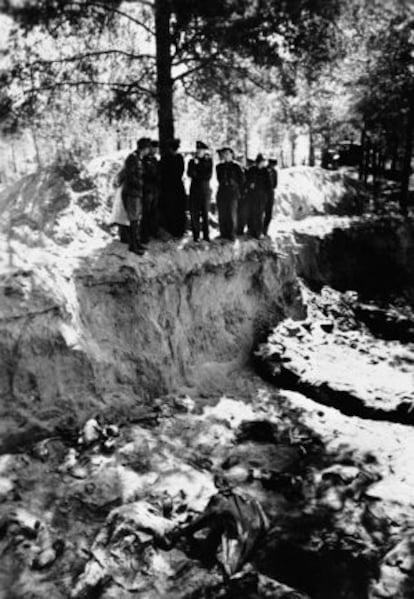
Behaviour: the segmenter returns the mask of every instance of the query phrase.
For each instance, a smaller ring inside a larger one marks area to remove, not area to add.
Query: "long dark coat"
[[[217,193],[217,203],[219,222],[220,234],[222,238],[233,239],[236,233],[237,225],[237,207],[242,194],[244,182],[244,175],[241,166],[233,161],[220,163],[216,168],[217,177],[219,185]]]
[[[184,234],[186,226],[186,197],[185,190],[182,178],[184,173],[184,160],[182,155],[178,153],[169,153],[162,157],[160,163],[161,187],[160,205],[161,221],[163,227],[172,235],[176,237],[180,237]]]
[[[278,182],[278,175],[277,171],[273,166],[269,166],[268,168],[271,186],[268,198],[265,205],[264,214],[263,233],[267,234],[270,223],[272,218],[274,202],[275,198],[275,190],[277,186]]]
[[[272,184],[268,168],[266,167],[259,168],[256,164],[247,171],[247,193],[248,217],[248,228],[249,234],[258,239],[264,231],[264,220],[266,204],[270,196],[273,192]]]
[[[142,235],[145,242],[151,237],[156,237],[158,232],[159,220],[159,207],[160,185],[160,167],[159,162],[155,156],[149,155],[143,159],[144,170],[143,185],[143,206]]]
[[[129,219],[131,221],[140,221],[142,216],[143,206],[143,163],[137,152],[133,152],[126,158],[123,175],[122,196],[122,200]]]
[[[187,173],[191,180],[190,191],[190,209],[192,230],[194,239],[198,240],[200,233],[200,219],[202,223],[204,240],[209,240],[209,231],[208,214],[210,207],[211,195],[210,180],[212,176],[213,168],[212,159],[208,156],[191,159],[188,166]]]

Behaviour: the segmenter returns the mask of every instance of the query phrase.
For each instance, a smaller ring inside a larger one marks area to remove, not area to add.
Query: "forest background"
[[[243,160],[262,150],[277,157],[281,166],[318,163],[323,150],[345,139],[362,145],[363,151],[359,169],[361,178],[387,176],[401,184],[401,209],[407,205],[414,126],[414,12],[412,3],[401,0],[271,0],[95,0],[3,0],[0,4],[0,127],[0,184],[8,183],[35,169],[52,163],[77,162],[133,147],[136,139],[143,134],[159,137],[162,145],[173,135],[181,137],[184,152],[193,150],[196,139],[203,139],[213,148],[229,143]]]

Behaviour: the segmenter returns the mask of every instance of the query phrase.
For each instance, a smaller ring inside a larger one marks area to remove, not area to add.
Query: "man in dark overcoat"
[[[217,205],[219,222],[220,236],[225,239],[234,240],[237,227],[237,217],[238,203],[242,196],[244,184],[244,175],[240,164],[234,161],[234,153],[232,149],[227,146],[218,151],[221,162],[216,166],[216,171],[218,183],[217,200]]]
[[[160,184],[160,166],[158,156],[159,145],[157,140],[151,140],[149,153],[143,158],[144,172],[143,215],[142,220],[142,239],[143,243],[147,243],[149,239],[157,237],[159,226],[159,206]]]
[[[143,254],[146,249],[142,246],[141,235],[141,223],[143,211],[144,177],[144,168],[143,161],[150,151],[150,140],[147,138],[140,138],[137,143],[137,147],[135,151],[128,155],[125,162],[122,189],[122,200],[130,222],[130,231],[129,250],[139,255]]]
[[[264,227],[264,223],[265,207],[270,195],[273,191],[272,185],[266,158],[260,153],[259,153],[253,166],[248,169],[246,185],[247,191],[248,215],[248,231],[251,236],[259,239],[263,233]]]
[[[209,227],[208,216],[210,207],[211,195],[210,180],[212,176],[213,168],[213,163],[211,157],[208,153],[208,147],[203,141],[196,141],[196,156],[190,160],[188,165],[187,174],[191,180],[190,191],[190,204],[191,224],[194,241],[198,241],[200,234],[200,220],[202,225],[203,237],[204,241],[209,241]]]
[[[278,182],[277,163],[277,159],[273,158],[269,158],[268,164],[268,168],[271,186],[271,189],[269,189],[269,194],[265,206],[263,230],[264,235],[268,235],[268,229],[272,218],[274,202],[275,198],[275,191],[277,187]]]
[[[175,138],[167,143],[166,151],[162,155],[160,163],[161,187],[160,204],[161,222],[164,229],[171,235],[176,238],[180,238],[184,235],[186,228],[186,195],[183,180],[183,176],[185,167],[183,155],[179,151],[181,141]]]

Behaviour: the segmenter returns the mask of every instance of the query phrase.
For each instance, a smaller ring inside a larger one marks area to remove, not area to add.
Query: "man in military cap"
[[[218,151],[221,162],[217,165],[216,170],[219,187],[217,193],[217,203],[220,233],[222,238],[227,239],[234,240],[236,232],[238,204],[242,196],[244,183],[244,175],[241,167],[238,163],[234,161],[234,151],[229,147],[225,147]]]
[[[211,194],[210,181],[212,176],[213,166],[212,160],[208,152],[208,147],[203,141],[196,141],[196,156],[189,161],[187,172],[188,176],[191,180],[190,191],[190,204],[191,224],[194,241],[198,242],[200,234],[200,219],[202,223],[203,237],[204,241],[209,241],[209,230],[208,215],[210,207]]]
[[[266,203],[268,202],[270,194],[273,194],[273,190],[267,161],[264,155],[259,153],[256,158],[255,164],[248,169],[246,185],[247,189],[248,217],[248,231],[251,236],[259,239],[263,233],[264,227],[264,219]]]
[[[275,198],[275,192],[278,182],[277,163],[278,163],[276,158],[270,157],[268,163],[268,169],[270,178],[271,186],[269,190],[268,198],[265,205],[264,217],[263,230],[264,235],[268,235],[268,229],[272,218],[274,202]]]
[[[171,235],[176,238],[180,238],[184,235],[186,227],[186,195],[183,181],[184,167],[184,157],[179,151],[181,143],[179,138],[175,138],[168,141],[166,151],[162,156],[160,162],[161,185],[160,206],[161,220],[163,228]]]
[[[159,215],[160,171],[158,156],[159,144],[157,140],[150,140],[150,149],[147,155],[143,159],[144,172],[143,173],[143,212],[141,230],[142,228],[142,239],[143,243],[147,243],[151,237],[157,237],[159,225]]]
[[[144,168],[143,161],[150,151],[150,139],[143,137],[138,140],[136,150],[127,156],[125,163],[123,179],[122,194],[122,200],[130,222],[130,231],[129,250],[139,255],[143,254],[145,250],[141,242],[141,232],[140,228],[143,210],[144,178]]]

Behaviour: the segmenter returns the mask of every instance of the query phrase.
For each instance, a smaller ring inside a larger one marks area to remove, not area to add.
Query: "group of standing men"
[[[158,159],[158,142],[142,137],[137,144],[137,149],[127,157],[118,181],[122,186],[121,197],[130,225],[119,225],[121,242],[128,243],[131,251],[141,255],[145,250],[144,244],[152,237],[158,237],[160,227],[176,238],[183,237],[186,227],[187,199],[183,179],[185,168],[184,156],[179,152],[180,140],[174,139],[167,144],[166,152]],[[261,153],[249,168],[245,169],[234,159],[234,153],[231,148],[225,147],[217,151],[220,161],[216,168],[218,187],[216,196],[220,234],[222,238],[231,240],[247,231],[249,235],[258,238],[267,232],[272,215],[275,189],[277,185],[276,159],[267,161]],[[205,241],[209,241],[209,215],[211,200],[211,180],[213,173],[213,162],[207,144],[197,140],[195,156],[188,163],[187,174],[191,181],[188,207],[191,215],[191,225],[194,241],[199,241],[201,231]]]

